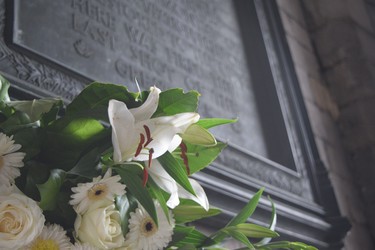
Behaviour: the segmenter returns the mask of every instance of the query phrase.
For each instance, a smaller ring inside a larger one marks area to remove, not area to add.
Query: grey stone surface
[[[290,48],[311,124],[320,156],[329,173],[342,214],[349,218],[352,228],[345,239],[345,250],[370,250],[375,249],[374,241],[375,235],[375,100],[375,41],[375,0],[314,0],[302,0],[300,8],[296,7],[296,2],[278,0],[281,11],[287,13],[283,20]],[[306,32],[310,38],[315,53],[309,54],[306,46]],[[307,32],[296,29],[293,20],[303,28]]]
[[[360,99],[367,98],[372,98],[375,93],[373,75],[368,68],[372,67],[368,65],[366,60],[350,57],[348,59],[342,60],[337,64],[333,67],[326,70],[324,74],[331,94],[337,103],[339,107],[344,107]]]

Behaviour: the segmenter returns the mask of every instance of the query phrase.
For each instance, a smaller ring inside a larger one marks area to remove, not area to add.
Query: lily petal
[[[202,187],[198,182],[193,179],[189,178],[189,181],[195,192],[196,196],[195,196],[184,189],[179,185],[177,183],[178,187],[178,196],[181,198],[189,199],[194,201],[201,205],[207,212],[209,209],[209,204],[208,199],[203,188]]]
[[[115,162],[121,162],[130,160],[122,157],[129,155],[133,150],[134,152],[137,145],[136,138],[137,135],[134,133],[134,129],[135,121],[134,116],[130,112],[125,103],[115,100],[110,100],[109,103],[108,110],[109,120],[112,127],[112,142],[114,150],[113,158]]]
[[[155,112],[158,106],[159,99],[159,95],[161,91],[159,88],[155,87],[151,87],[149,95],[146,101],[139,107],[131,109],[130,110],[136,121],[141,121],[145,120],[150,119]]]
[[[160,156],[170,149],[170,146],[173,141],[176,134],[179,133],[183,133],[186,128],[199,120],[199,115],[196,113],[183,113],[172,116],[159,117],[144,121],[136,124],[136,131],[143,131],[145,125],[147,126],[151,132],[151,137],[153,140],[146,146],[148,147],[143,148],[138,156],[133,158],[133,160],[140,161],[144,161],[148,160],[149,156],[149,149],[153,148],[153,153],[152,158],[154,159]]]
[[[149,173],[158,186],[165,191],[171,195],[167,202],[167,206],[171,208],[172,209],[176,207],[180,202],[178,196],[178,189],[176,181],[167,173],[158,161],[154,161],[152,162],[152,166],[149,170]]]

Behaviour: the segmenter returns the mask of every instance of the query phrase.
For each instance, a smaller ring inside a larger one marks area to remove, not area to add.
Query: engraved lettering
[[[116,21],[115,17],[111,15],[108,11],[104,11],[101,7],[93,4],[92,1],[84,0],[73,0],[72,4],[72,8],[77,11],[81,14],[86,16],[91,20],[95,21],[103,26],[112,30],[115,31],[115,25]]]
[[[95,24],[88,19],[83,17],[79,17],[77,14],[73,14],[73,29],[81,34],[90,38],[104,47],[107,47],[113,50],[115,49],[115,43],[116,39],[114,34],[108,30],[105,30]]]
[[[137,49],[133,46],[130,46],[131,55],[131,59],[138,62],[142,67],[156,74],[161,77],[165,77],[168,81],[172,81],[172,75],[174,74],[174,70],[168,67],[166,63],[160,60],[148,53],[139,49]]]
[[[152,39],[148,36],[146,36],[145,32],[143,32],[135,27],[130,25],[125,22],[124,25],[125,30],[128,37],[130,41],[139,45],[147,49],[152,53],[156,53],[156,46]]]

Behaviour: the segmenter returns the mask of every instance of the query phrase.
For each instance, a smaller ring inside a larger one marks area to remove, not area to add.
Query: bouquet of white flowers
[[[246,222],[256,207],[263,190],[257,192],[242,211],[229,222],[227,226],[209,236],[185,224],[220,213],[219,209],[210,207],[206,194],[200,184],[189,176],[208,166],[221,152],[225,144],[217,141],[208,129],[215,126],[231,123],[236,120],[215,118],[201,119],[197,111],[199,93],[195,91],[184,92],[180,89],[161,90],[153,86],[148,91],[130,92],[123,86],[95,82],[88,86],[67,107],[60,99],[49,99],[18,101],[10,101],[8,94],[9,82],[1,77],[0,84],[0,249],[148,249],[224,249],[219,246],[225,237],[231,237],[242,242],[247,249],[316,249],[303,243],[281,241],[272,243],[270,239],[279,236],[275,231],[276,213],[273,207],[270,226],[264,227]]]

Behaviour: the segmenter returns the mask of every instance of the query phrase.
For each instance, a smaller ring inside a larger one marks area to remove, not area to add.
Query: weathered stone
[[[355,35],[357,27],[355,23],[348,18],[346,19],[333,20],[316,30],[313,35],[313,41],[317,49],[321,64],[324,69],[332,67],[343,60],[350,58],[356,58],[361,57],[361,49],[358,45],[360,42],[357,36]],[[336,41],[340,41],[339,43]]]
[[[276,1],[281,11],[283,11],[288,14],[288,16],[292,17],[297,22],[303,27],[305,27],[305,19],[304,14],[301,7],[300,0],[287,0],[289,1],[282,0],[278,0]]]
[[[366,149],[367,147],[375,144],[375,135],[374,131],[375,117],[375,98],[369,98],[367,99],[359,100],[341,109],[341,114],[339,119],[339,123],[345,149],[356,154],[359,152],[356,150]],[[368,164],[375,164],[375,158],[374,161]],[[357,166],[353,166],[353,168],[357,168]]]
[[[293,38],[299,43],[306,49],[312,52],[313,52],[313,49],[311,43],[310,38],[305,28],[295,19],[282,10],[280,14],[282,20],[284,24],[285,31],[289,36]]]
[[[345,250],[371,250],[375,249],[375,245],[372,243],[372,239],[370,235],[369,234],[369,229],[367,225],[366,225],[354,223],[353,222],[352,227],[347,236],[345,240]]]
[[[346,106],[350,103],[360,99],[373,97],[375,93],[374,82],[373,75],[368,69],[367,61],[362,59],[349,58],[341,61],[333,67],[325,71],[326,80],[331,94],[339,106]]]

